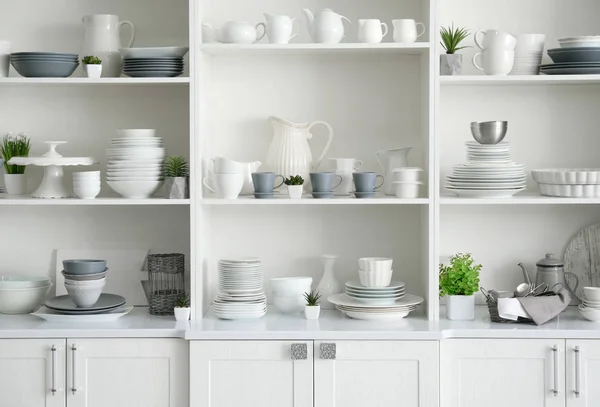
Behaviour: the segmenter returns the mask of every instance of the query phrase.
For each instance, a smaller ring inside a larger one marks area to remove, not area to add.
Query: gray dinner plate
[[[600,67],[600,62],[569,62],[567,63],[563,63],[545,64],[540,66],[540,68],[545,70],[552,69],[575,68],[593,68]]]
[[[125,74],[130,77],[176,77],[181,75],[184,73],[181,71],[174,72],[168,71],[126,71]]]
[[[587,75],[600,74],[600,66],[595,68],[564,68],[556,69],[540,70],[541,73],[548,75]]]
[[[127,307],[123,305],[113,307],[99,310],[93,310],[83,309],[76,311],[71,311],[59,310],[51,308],[46,306],[47,309],[52,311],[58,313],[66,315],[91,315],[109,313],[121,312]]]
[[[183,65],[132,65],[130,66],[124,66],[125,71],[126,70],[138,70],[142,69],[147,70],[180,70],[184,69]]]
[[[108,309],[113,309],[122,305],[126,302],[125,298],[119,295],[111,294],[101,294],[97,302],[92,307],[82,308],[78,307],[71,299],[69,295],[64,295],[53,298],[46,301],[45,305],[49,308],[57,311],[78,312],[104,311]]]
[[[560,48],[550,49],[547,51],[550,58],[556,63],[588,63],[586,62],[596,63],[600,62],[600,48],[586,48],[579,47],[575,48]]]
[[[65,57],[77,59],[79,58],[79,54],[64,53],[42,52],[17,52],[15,53],[10,53],[11,57],[16,56],[16,57],[23,56],[46,56]]]
[[[131,62],[176,62],[181,63],[183,62],[183,58],[125,58],[122,60],[126,63]]]

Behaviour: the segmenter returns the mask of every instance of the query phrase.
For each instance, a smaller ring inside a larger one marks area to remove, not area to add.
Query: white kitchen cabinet
[[[65,406],[65,364],[64,360],[65,352],[65,339],[19,339],[17,340],[0,340],[0,405],[8,407],[60,407]]]
[[[567,376],[566,385],[567,407],[594,407],[600,405],[600,386],[597,385],[600,381],[600,341],[596,340],[566,340],[566,368]]]
[[[68,407],[187,407],[189,379],[188,370],[188,343],[178,339],[68,339],[67,344],[67,381],[66,390]]]
[[[564,340],[550,339],[522,339],[517,340],[485,339],[457,339],[441,341],[440,375],[441,379],[440,395],[441,407],[479,407],[483,405],[487,407],[558,407],[565,406],[566,400],[564,393]]]
[[[434,407],[438,405],[438,341],[398,341],[394,342],[380,341],[339,341],[337,342],[314,342],[315,363],[315,407],[390,407],[394,406],[413,407]]]
[[[272,341],[196,341],[190,343],[190,380],[191,386],[190,405],[194,407],[311,407],[313,403],[313,353],[312,342]]]

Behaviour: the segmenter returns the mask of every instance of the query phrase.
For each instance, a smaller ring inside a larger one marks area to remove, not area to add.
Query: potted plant
[[[476,264],[470,254],[464,254],[458,253],[451,257],[449,266],[440,265],[439,270],[439,276],[440,296],[447,296],[447,318],[451,320],[473,320],[475,303],[473,294],[479,290],[479,272],[483,266]]]
[[[4,161],[4,182],[6,193],[10,195],[20,195],[25,194],[26,190],[25,166],[7,164],[12,157],[28,157],[30,150],[30,140],[25,134],[21,134],[15,137],[12,133],[5,134],[5,136],[0,147],[0,153]]]
[[[304,293],[304,297],[306,301],[305,309],[304,310],[305,318],[308,320],[315,320],[319,318],[320,312],[320,305],[321,294],[317,291],[312,290],[310,293]]]
[[[102,60],[95,56],[89,55],[91,56],[85,56],[82,60],[83,66],[85,71],[88,78],[100,78],[102,71]]]
[[[189,169],[188,164],[185,158],[180,156],[168,157],[165,161],[163,174],[165,179],[165,185],[164,189],[165,193],[165,198],[170,199],[185,199],[189,198],[188,178],[189,174]]]
[[[302,197],[304,180],[300,175],[295,175],[285,179],[284,182],[287,186],[289,197],[292,199],[299,199]]]
[[[190,318],[190,313],[191,313],[189,296],[187,294],[183,294],[177,298],[174,309],[174,313],[176,321],[188,321]]]
[[[440,55],[440,75],[460,75],[462,72],[462,54],[456,54],[456,52],[467,47],[468,46],[460,46],[461,42],[467,38],[469,34],[468,30],[464,28],[454,27],[453,23],[450,27],[441,27],[440,31],[442,47],[446,50],[446,54]]]

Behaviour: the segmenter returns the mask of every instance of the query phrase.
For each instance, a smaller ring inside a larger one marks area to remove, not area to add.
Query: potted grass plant
[[[82,60],[84,70],[88,78],[100,78],[102,71],[102,60],[95,56],[91,55],[89,56],[85,56]]]
[[[473,320],[475,303],[474,295],[479,289],[479,273],[482,267],[480,264],[476,264],[470,253],[466,254],[458,253],[451,257],[448,266],[440,264],[439,269],[439,277],[440,297],[447,296],[447,301],[446,305],[447,313],[447,318],[451,320]]]
[[[284,182],[287,186],[288,194],[291,199],[299,199],[302,197],[304,180],[300,175],[295,175],[285,179]]]
[[[468,47],[460,44],[469,36],[469,32],[466,28],[456,27],[456,29],[453,24],[448,27],[441,27],[440,32],[442,46],[447,53],[440,55],[440,75],[462,75],[462,55],[455,52]]]
[[[165,194],[165,198],[170,199],[185,199],[189,198],[189,189],[188,185],[189,169],[188,164],[185,158],[180,156],[173,157],[169,157],[165,160],[163,173],[165,180],[165,184],[164,188]]]
[[[174,309],[174,313],[176,321],[189,321],[191,312],[189,296],[187,294],[183,294],[177,298]]]
[[[304,293],[304,297],[306,301],[305,309],[304,310],[305,318],[308,320],[315,320],[319,318],[320,312],[320,304],[321,294],[317,291],[312,290],[312,291],[308,293]]]
[[[26,193],[26,183],[25,172],[26,166],[8,164],[9,160],[14,157],[28,157],[30,150],[30,140],[25,133],[14,136],[11,132],[4,136],[0,149],[0,153],[4,161],[4,182],[6,193],[10,195],[22,195]]]

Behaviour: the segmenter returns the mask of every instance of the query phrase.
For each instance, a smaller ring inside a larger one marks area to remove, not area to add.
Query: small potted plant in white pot
[[[441,27],[440,32],[442,47],[446,50],[446,54],[440,55],[440,75],[448,76],[451,75],[462,75],[462,55],[455,52],[468,47],[459,45],[469,36],[469,31],[464,28],[455,28],[453,24],[448,27]]]
[[[188,321],[190,318],[191,311],[189,298],[187,294],[183,294],[177,298],[174,309],[174,313],[176,321]]]
[[[24,133],[16,136],[10,133],[3,138],[2,144],[0,147],[0,153],[4,161],[4,182],[6,193],[10,195],[22,195],[26,193],[26,181],[25,172],[26,166],[14,165],[8,164],[9,160],[14,157],[28,157],[30,150],[30,140]]]
[[[479,289],[479,272],[483,266],[476,264],[470,254],[464,254],[458,253],[450,258],[450,265],[446,266],[440,264],[439,271],[439,276],[440,296],[447,296],[446,311],[447,309],[447,318],[451,320],[473,320],[475,305],[474,295]]]
[[[304,310],[305,318],[308,320],[315,320],[319,318],[320,312],[320,304],[321,294],[317,291],[314,290],[309,293],[304,293],[304,297],[306,301],[305,309]]]
[[[302,197],[304,180],[300,175],[295,175],[285,179],[284,182],[287,186],[289,197],[292,199],[299,199]]]
[[[82,60],[84,70],[88,78],[100,78],[102,73],[102,60],[95,56],[91,55],[89,56],[85,56]]]
[[[164,193],[165,191],[165,198],[170,199],[185,199],[189,198],[189,189],[188,185],[189,169],[188,164],[185,158],[180,156],[166,158],[163,171],[165,180]]]

